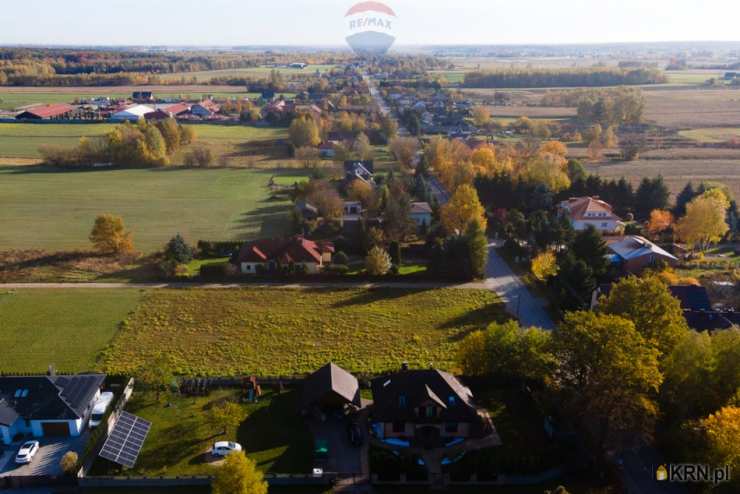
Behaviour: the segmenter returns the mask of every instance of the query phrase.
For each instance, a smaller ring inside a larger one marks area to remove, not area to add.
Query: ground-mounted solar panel
[[[99,456],[129,468],[133,467],[142,448],[151,426],[150,422],[127,412],[122,412],[115,425],[105,442],[99,454]]]

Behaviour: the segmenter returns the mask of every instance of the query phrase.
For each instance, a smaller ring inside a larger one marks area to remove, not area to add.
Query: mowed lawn
[[[81,123],[73,124],[0,123],[0,157],[37,158],[41,156],[39,149],[43,145],[70,147],[77,145],[82,136],[101,136],[109,132],[114,128],[115,124],[103,123],[85,124]],[[244,144],[256,141],[268,141],[287,137],[287,129],[281,128],[264,128],[236,125],[231,126],[202,124],[191,124],[195,130],[196,138],[196,145],[214,146],[220,149],[230,149],[240,144]]]
[[[403,289],[328,289],[310,288],[299,290],[246,288],[231,290],[153,290],[123,326],[103,360],[102,369],[114,373],[132,372],[143,365],[169,361],[175,373],[189,375],[242,375],[283,376],[311,372],[330,361],[355,372],[375,373],[398,368],[404,361],[417,368],[432,366],[454,370],[456,349],[460,339],[471,331],[484,328],[491,322],[505,319],[504,309],[496,295],[486,290],[448,289],[425,290]]]
[[[214,390],[208,396],[196,397],[169,395],[157,401],[154,392],[135,392],[126,410],[152,422],[152,427],[134,469],[125,473],[129,475],[160,476],[195,475],[212,475],[215,467],[211,463],[213,459],[205,453],[217,440],[230,440],[239,442],[261,470],[276,473],[309,473],[312,466],[312,437],[304,422],[298,415],[300,403],[300,390],[290,390],[283,392],[263,386],[263,394],[257,403],[240,403],[239,390]],[[209,421],[209,409],[221,406],[226,400],[240,404],[242,421],[238,427],[229,427],[225,435]],[[117,468],[102,459],[95,467],[101,475],[112,473],[107,467]]]
[[[81,289],[77,290],[33,290],[0,292],[0,346],[3,350],[0,360],[0,372],[7,373],[45,372],[52,363],[58,370],[66,372],[92,371],[97,367],[96,360],[101,351],[106,347],[118,329],[119,325],[135,307],[142,295],[139,290],[111,290]]]
[[[133,233],[135,247],[142,252],[151,252],[159,249],[179,231],[190,242],[201,240],[236,240],[283,234],[289,222],[289,202],[285,200],[271,200],[267,184],[273,172],[238,169],[177,169],[109,170],[79,172],[43,170],[37,167],[0,167],[0,250],[37,248],[52,251],[90,248],[88,236],[97,215],[105,213],[120,215]]]

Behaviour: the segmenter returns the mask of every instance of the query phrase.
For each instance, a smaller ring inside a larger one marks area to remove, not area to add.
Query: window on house
[[[393,422],[393,426],[392,424],[394,434],[395,433],[404,433],[405,431],[405,423],[400,421]]]
[[[426,417],[428,418],[432,418],[436,416],[436,410],[434,406],[430,406],[426,407]]]
[[[406,394],[402,394],[400,395],[399,396],[399,407],[402,408],[406,408],[407,404]]]
[[[448,433],[457,433],[458,431],[458,424],[456,423],[446,423],[445,426],[445,432]]]
[[[456,402],[455,397],[454,395],[449,395],[448,398],[448,405],[450,406],[454,406]]]

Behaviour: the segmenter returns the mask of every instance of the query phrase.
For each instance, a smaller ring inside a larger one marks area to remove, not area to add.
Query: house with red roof
[[[622,230],[624,225],[620,217],[613,212],[611,205],[597,197],[586,197],[574,197],[561,202],[558,207],[560,214],[568,217],[573,228],[577,231],[581,231],[591,226],[603,234],[615,234]]]
[[[17,115],[16,116],[16,120],[44,120],[61,119],[70,117],[75,108],[71,105],[62,103],[57,104],[47,104],[34,106],[26,109]]]
[[[332,242],[318,242],[306,239],[302,236],[292,236],[292,237],[273,239],[263,239],[247,242],[241,247],[236,260],[237,266],[242,274],[256,274],[267,272],[280,271],[294,267],[301,267],[307,274],[314,274],[320,272],[326,265],[330,264],[334,248]]]

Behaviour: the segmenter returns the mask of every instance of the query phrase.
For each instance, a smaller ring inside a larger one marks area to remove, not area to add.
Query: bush
[[[69,474],[73,474],[77,468],[79,462],[79,458],[77,453],[73,451],[67,451],[63,456],[60,461],[60,467],[64,473]]]
[[[212,165],[214,161],[214,157],[209,147],[194,147],[194,149],[186,154],[184,158],[184,164],[189,167],[200,167],[204,168]]]
[[[333,256],[332,263],[332,264],[339,265],[348,265],[349,263],[349,257],[343,251],[339,251]]]
[[[333,274],[344,275],[348,273],[349,272],[349,268],[347,265],[343,264],[332,264],[326,268],[326,272],[329,273]]]
[[[197,242],[197,247],[200,257],[205,258],[224,257],[231,256],[238,252],[242,245],[242,242],[234,241],[201,241],[203,240]]]
[[[236,268],[230,263],[222,263],[220,264],[205,264],[200,266],[199,277],[206,279],[221,279],[229,277],[235,274],[235,270],[229,268]]]
[[[372,276],[381,276],[387,274],[390,270],[392,266],[391,260],[389,254],[383,249],[379,247],[373,247],[369,252],[366,258],[366,268],[368,273]]]

